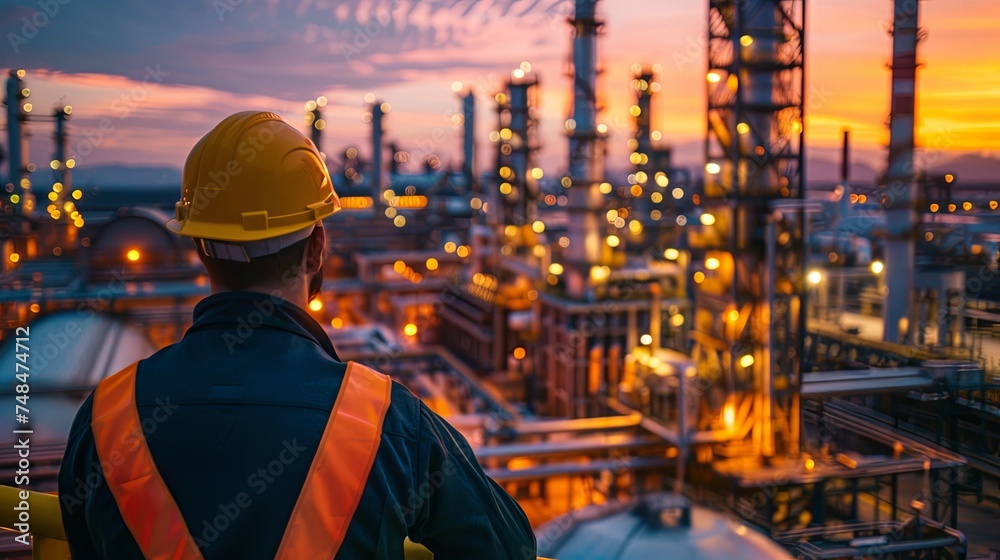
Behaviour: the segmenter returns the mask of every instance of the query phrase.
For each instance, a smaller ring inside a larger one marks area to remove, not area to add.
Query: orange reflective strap
[[[333,558],[339,550],[364,490],[381,441],[382,424],[390,403],[392,382],[390,378],[358,363],[349,362],[342,385],[275,558],[285,560]],[[202,560],[202,556],[175,502],[154,463],[144,436],[135,401],[135,383],[136,363],[101,382],[95,392],[91,425],[105,478],[126,524],[147,560]]]
[[[276,556],[276,560],[333,559],[337,554],[363,493],[381,441],[382,424],[390,403],[392,379],[356,362],[349,362],[346,373],[335,404]]]
[[[105,479],[125,523],[147,560],[201,560],[202,556],[175,502],[154,463],[145,439],[135,401],[136,363],[101,381],[94,392],[91,426]]]

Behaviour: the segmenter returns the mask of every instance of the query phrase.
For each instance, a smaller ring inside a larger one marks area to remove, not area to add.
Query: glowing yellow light
[[[662,132],[658,130],[654,130],[651,134],[651,137],[653,141],[660,141],[662,138]]]
[[[700,216],[700,221],[703,225],[708,226],[714,225],[716,222],[715,216],[709,213],[705,213]]]
[[[713,71],[714,72],[709,72],[707,75],[707,80],[712,83],[717,83],[721,80],[721,76],[717,73]]]
[[[545,224],[541,221],[535,221],[532,225],[532,231],[539,234],[544,232],[545,230]]]
[[[809,272],[807,278],[809,283],[815,285],[820,283],[822,279],[822,275],[818,270],[814,270]]]
[[[483,206],[483,202],[480,198],[476,197],[475,197],[471,199],[470,203],[470,207],[474,210],[478,210],[482,208]]]
[[[411,337],[416,335],[418,331],[418,327],[413,323],[407,323],[404,327],[403,331],[405,335]]]
[[[562,274],[564,272],[564,268],[561,264],[557,263],[551,263],[549,267],[549,273],[557,276]]]
[[[323,304],[321,300],[317,298],[310,301],[309,306],[310,310],[317,312],[323,308]]]
[[[740,44],[745,47],[747,47],[751,45],[754,41],[754,40],[751,36],[747,35],[743,35],[740,39]]]
[[[546,253],[546,249],[544,245],[535,245],[532,249],[532,253],[536,258],[540,258],[544,257]]]
[[[997,200],[990,200],[989,203],[989,207],[992,211],[997,209],[1000,204],[999,205]]]
[[[511,178],[513,174],[512,168],[504,166],[499,169],[499,174],[502,178],[507,179]]]
[[[669,248],[664,251],[664,257],[668,260],[676,260],[679,258],[680,254],[679,250],[675,248]]]
[[[640,338],[640,343],[644,345],[648,345],[652,343],[653,340],[651,335],[649,334],[643,334]]]
[[[669,183],[669,179],[667,175],[662,172],[657,172],[656,177],[655,175],[655,180],[658,186],[662,187],[666,187]]]
[[[426,260],[425,265],[428,271],[434,271],[438,269],[439,265],[438,260],[432,257]]]
[[[59,195],[55,192],[52,192],[48,193],[47,198],[51,201],[56,201]]]
[[[464,86],[462,82],[457,80],[453,82],[452,81],[451,87],[452,91],[457,93],[461,91],[462,90]]]
[[[693,279],[696,284],[698,284],[702,283],[705,279],[705,275],[702,271],[698,271],[693,274]]]
[[[645,184],[648,180],[648,175],[643,171],[638,171],[636,174],[636,182]],[[643,153],[642,158],[648,159]]]
[[[51,160],[50,165],[51,169],[55,170],[59,168],[60,164],[58,160]]]
[[[511,140],[513,135],[513,133],[511,129],[507,128],[502,128],[499,133],[502,140]]]
[[[938,211],[940,207],[939,206],[937,203],[932,203],[929,208],[932,213],[934,213]]]
[[[740,366],[745,368],[749,367],[753,365],[755,361],[753,355],[747,354],[741,357],[739,361]]]
[[[13,194],[10,196],[10,200],[12,204],[18,204],[20,201],[20,196],[17,194]]]
[[[513,74],[514,78],[519,79],[523,78],[525,76],[525,72],[522,69],[518,68],[514,70],[512,74]]]
[[[733,309],[728,312],[726,317],[729,322],[735,322],[739,319],[740,315],[739,311],[735,309]]]
[[[55,220],[57,220],[61,217],[61,212],[58,210],[54,210],[54,211],[50,213],[50,217]]]
[[[705,168],[707,173],[712,174],[717,174],[721,171],[721,167],[716,163],[713,162],[706,164]]]
[[[140,252],[136,249],[131,249],[126,253],[126,258],[130,261],[134,262],[138,261],[141,257]]]
[[[495,95],[495,99],[498,104],[502,105],[506,104],[507,100],[507,98],[505,94],[501,92]]]
[[[723,408],[723,422],[727,429],[732,429],[735,424],[735,404],[727,402]]]
[[[806,458],[804,465],[805,465],[805,469],[810,471],[814,469],[816,464],[814,460],[811,458]]]
[[[450,241],[445,243],[444,248],[445,252],[448,253],[452,253],[456,251],[456,244]]]
[[[748,124],[740,122],[737,126],[737,132],[740,134],[746,134],[749,132],[750,128]]]
[[[705,265],[708,270],[715,270],[719,268],[720,264],[720,260],[714,257],[710,257],[705,260]]]
[[[391,104],[385,102],[380,105],[380,108],[383,114],[389,113],[391,110]]]
[[[944,176],[946,183],[950,183],[954,181],[954,175],[949,173]]]
[[[9,258],[10,262],[15,263],[19,262],[21,256],[17,253],[15,252],[10,254]]]
[[[632,185],[630,189],[630,193],[633,197],[638,198],[642,196],[643,190],[641,186],[636,184],[637,185]]]
[[[461,258],[465,258],[469,256],[471,251],[469,246],[464,245],[457,247],[457,255]]]
[[[25,189],[30,188],[31,184],[30,180],[27,178],[22,178],[19,183],[21,187]]]
[[[518,347],[513,350],[512,356],[517,360],[522,360],[526,355],[526,350],[522,347]]]
[[[606,266],[593,266],[590,272],[591,278],[595,281],[599,282],[607,279],[610,275],[610,268]]]
[[[406,223],[406,219],[403,215],[398,215],[393,219],[393,223],[396,227],[400,228],[404,227]]]
[[[603,123],[599,123],[597,127],[597,130],[599,134],[603,134],[607,133],[608,129],[607,125]]]
[[[684,197],[684,193],[683,189],[679,188],[674,188],[671,193],[672,197],[675,199],[679,200],[683,198]]]
[[[881,274],[884,269],[884,264],[880,261],[873,261],[871,264],[871,271],[875,274]]]
[[[317,98],[316,103],[318,107],[323,107],[327,105],[328,101],[327,97],[325,96],[321,96]]]
[[[344,322],[342,318],[338,317],[334,317],[331,321],[331,326],[335,329],[339,329],[343,327],[344,326]]]
[[[683,325],[685,320],[683,315],[677,314],[670,317],[670,323],[672,326],[679,327]]]
[[[613,186],[609,183],[605,182],[600,184],[599,189],[602,194],[609,194],[613,191]]]
[[[396,273],[401,274],[406,270],[407,266],[405,262],[401,260],[397,260],[394,264],[393,269]]]
[[[972,203],[968,201],[964,202],[962,206],[964,211],[970,211],[972,208]]]
[[[643,231],[643,227],[641,223],[637,220],[631,220],[629,223],[629,229],[632,233],[637,234],[641,233]]]
[[[540,168],[535,168],[531,170],[531,175],[534,179],[538,180],[543,178],[544,174],[543,170]]]
[[[326,121],[323,119],[317,119],[313,126],[318,130],[324,130],[326,126]]]
[[[74,206],[72,202],[70,201],[66,201],[63,206],[63,210],[68,213],[73,211]]]
[[[641,114],[641,108],[637,105],[632,105],[629,110],[630,114],[634,117],[639,117]]]
[[[947,208],[948,210],[948,212],[954,212],[956,209],[957,208],[955,204],[954,203],[950,203]]]
[[[620,245],[620,239],[615,235],[611,235],[606,238],[606,242],[610,247],[615,248]]]
[[[33,104],[31,103],[25,103],[23,106],[24,112],[29,113],[30,113],[33,108]]]
[[[511,194],[512,190],[512,185],[509,183],[505,182],[500,184],[500,190],[501,194],[507,195]]]

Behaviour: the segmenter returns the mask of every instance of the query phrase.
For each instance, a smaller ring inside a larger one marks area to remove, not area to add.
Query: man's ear
[[[326,237],[324,228],[322,222],[318,222],[313,230],[306,245],[305,258],[305,262],[308,273],[313,273],[321,268],[326,252]]]

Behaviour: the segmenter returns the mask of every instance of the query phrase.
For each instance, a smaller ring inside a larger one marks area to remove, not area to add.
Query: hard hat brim
[[[247,230],[240,224],[226,224],[195,222],[188,220],[185,224],[172,218],[165,225],[168,230],[182,236],[215,240],[235,243],[257,241],[281,236],[315,226],[320,221],[305,223],[299,223],[286,226],[271,227],[263,230]]]

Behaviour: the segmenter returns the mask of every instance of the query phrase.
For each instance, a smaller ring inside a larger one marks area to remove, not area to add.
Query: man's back
[[[194,324],[183,340],[139,363],[135,396],[145,439],[160,473],[206,560],[237,558],[273,558],[306,477],[347,368],[337,360],[326,334],[302,309],[283,300],[247,291],[212,295],[196,307]],[[368,481],[337,558],[401,558],[403,536],[427,544],[439,558],[533,558],[535,540],[523,513],[513,500],[482,473],[464,439],[400,385],[394,384],[380,444]],[[92,399],[87,400],[74,423],[60,477],[64,520],[75,558],[143,558],[103,480],[90,426]],[[353,464],[367,458],[343,457]]]

